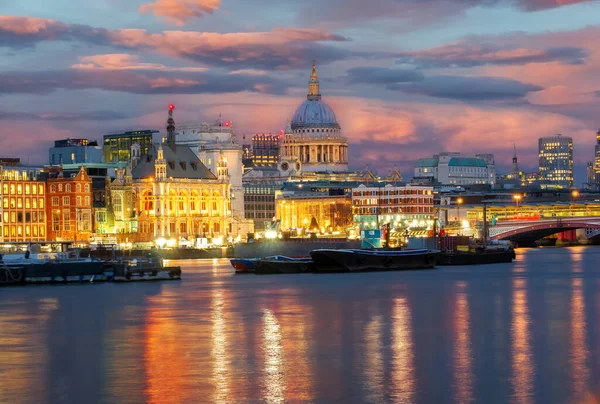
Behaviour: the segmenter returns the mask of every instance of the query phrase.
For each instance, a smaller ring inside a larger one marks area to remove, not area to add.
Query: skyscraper
[[[595,174],[595,178],[594,182],[596,185],[600,185],[600,128],[596,134],[596,138],[597,142],[595,146],[594,163],[593,167]]]
[[[569,188],[573,186],[573,142],[571,137],[564,137],[560,134],[555,136],[539,138],[539,171],[540,179],[549,182],[553,187],[560,188]]]

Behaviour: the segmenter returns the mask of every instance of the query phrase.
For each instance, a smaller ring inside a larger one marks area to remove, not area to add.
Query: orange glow
[[[530,322],[526,288],[526,281],[523,279],[514,279],[513,284],[512,313],[512,324],[511,328],[512,340],[512,385],[514,402],[525,404],[532,402],[533,388],[533,379],[534,369],[532,361],[532,357],[530,337]]]
[[[366,349],[364,354],[366,365],[364,369],[365,373],[365,379],[367,390],[367,402],[379,403],[385,401],[384,390],[382,387],[384,386],[384,359],[382,354],[383,344],[382,338],[383,328],[382,316],[379,315],[372,318],[365,327]]]
[[[455,363],[454,368],[454,378],[456,386],[455,393],[455,402],[460,403],[472,402],[473,398],[472,373],[472,355],[470,334],[471,328],[470,324],[469,307],[465,282],[459,282],[458,286],[459,290],[456,297],[455,320],[455,330],[454,359]]]
[[[392,316],[392,391],[391,395],[394,402],[413,402],[415,389],[414,360],[410,310],[405,298],[399,298],[394,300]]]
[[[280,403],[284,402],[286,376],[283,371],[284,369],[284,353],[282,347],[282,337],[281,328],[276,318],[269,309],[263,309],[263,337],[264,369],[263,368],[265,390],[263,393],[265,400],[269,403]]]

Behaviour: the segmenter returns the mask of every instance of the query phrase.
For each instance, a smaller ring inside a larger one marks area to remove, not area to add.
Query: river
[[[518,249],[515,263],[468,267],[445,267],[424,271],[347,274],[254,276],[234,274],[227,260],[180,261],[184,274],[181,282],[10,287],[0,289],[0,403],[252,403],[256,402],[377,403],[588,403],[600,392],[600,247]]]

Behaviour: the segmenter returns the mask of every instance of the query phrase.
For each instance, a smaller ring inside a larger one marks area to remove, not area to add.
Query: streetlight
[[[578,190],[574,190],[572,192],[571,191],[572,199],[576,199],[579,195],[579,191]],[[572,207],[570,204],[570,212],[571,216],[573,216]]]
[[[519,194],[515,194],[514,196],[513,194],[513,198],[515,201],[516,205],[516,209],[518,212],[519,202],[522,198],[523,197]]]
[[[457,203],[457,218],[460,223],[460,206],[463,202],[463,198],[458,197],[456,201]]]

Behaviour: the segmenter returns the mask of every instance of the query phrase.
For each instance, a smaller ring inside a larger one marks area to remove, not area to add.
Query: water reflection
[[[216,403],[225,403],[229,402],[229,394],[227,362],[227,339],[225,327],[224,312],[224,306],[223,291],[216,289],[212,289],[212,320],[213,324],[212,333],[212,347],[211,352],[213,363],[213,369],[212,376],[214,389],[214,393],[212,401]]]
[[[571,348],[570,357],[571,373],[573,380],[573,402],[577,402],[583,399],[587,393],[587,389],[589,377],[589,369],[587,363],[588,352],[586,338],[586,330],[585,307],[583,292],[583,283],[581,278],[572,279],[571,310],[571,333],[570,342]]]
[[[407,302],[405,298],[398,298],[394,300],[392,316],[392,356],[393,360],[392,367],[392,398],[394,402],[401,403],[409,403],[414,401],[415,380],[414,379],[414,360],[411,323],[411,314]]]
[[[533,375],[534,369],[532,359],[530,340],[530,319],[527,299],[526,284],[525,279],[513,279],[513,286],[512,317],[512,325],[511,329],[512,333],[512,385],[514,402],[524,404],[532,402],[533,386]]]
[[[377,315],[365,326],[366,345],[366,349],[364,353],[366,357],[365,376],[367,387],[367,402],[383,402],[384,398],[383,379],[384,375],[383,368],[383,359],[382,350],[383,346],[382,337],[382,330],[383,326],[382,315]]]
[[[284,358],[282,346],[282,339],[281,328],[274,314],[268,309],[263,309],[263,342],[264,364],[264,390],[263,395],[267,403],[280,403],[284,402],[285,383],[284,364]]]
[[[460,403],[467,403],[473,401],[472,381],[473,380],[472,367],[472,354],[470,334],[471,330],[469,314],[468,294],[465,282],[459,282],[456,297],[455,318],[455,327],[454,358],[455,366],[454,370],[455,390],[455,402]]]
[[[25,401],[36,402],[47,402],[47,387],[45,371],[48,366],[48,348],[46,344],[46,332],[48,328],[48,322],[59,307],[58,298],[42,298],[35,302],[29,302],[25,303],[21,301],[6,303],[2,307],[3,313],[0,317],[0,345],[1,349],[0,372],[0,403],[16,403]]]

